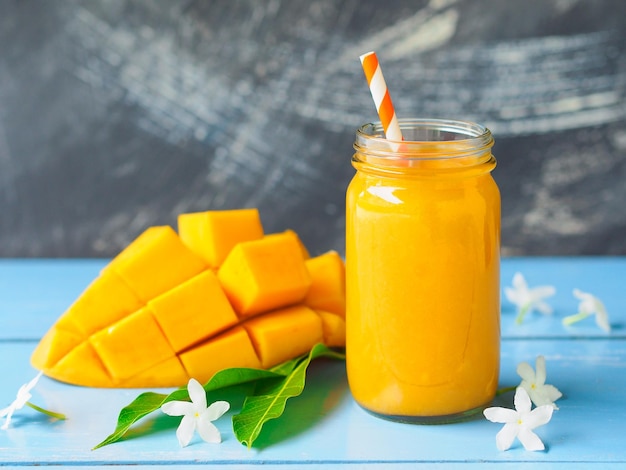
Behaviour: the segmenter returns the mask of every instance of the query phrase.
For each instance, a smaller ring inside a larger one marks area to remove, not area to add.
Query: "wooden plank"
[[[594,320],[590,318],[569,328],[562,327],[561,321],[564,316],[575,313],[579,302],[572,296],[572,289],[576,287],[600,297],[605,303],[614,327],[611,337],[624,337],[626,333],[626,296],[617,295],[622,291],[621,281],[626,275],[626,257],[570,257],[564,258],[543,257],[503,258],[501,274],[502,333],[504,338],[553,337],[606,337],[605,333],[596,326]],[[103,259],[46,260],[0,259],[0,339],[39,339],[55,320],[76,298],[108,261]],[[554,309],[554,315],[545,316],[536,312],[527,315],[521,326],[515,323],[515,308],[504,296],[504,286],[510,286],[516,271],[523,273],[530,287],[548,284],[556,286],[556,295],[548,301]]]
[[[0,259],[0,339],[39,339],[99,272],[108,260],[98,259]]]

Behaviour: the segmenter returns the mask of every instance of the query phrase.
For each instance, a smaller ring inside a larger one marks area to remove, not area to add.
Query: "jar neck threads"
[[[353,165],[359,170],[366,169],[377,170],[384,173],[418,173],[422,171],[441,171],[445,172],[483,168],[484,171],[491,171],[495,165],[495,159],[491,154],[494,139],[489,129],[471,122],[435,119],[404,119],[399,122],[405,141],[392,141],[385,139],[381,122],[365,124],[357,130],[354,146]]]

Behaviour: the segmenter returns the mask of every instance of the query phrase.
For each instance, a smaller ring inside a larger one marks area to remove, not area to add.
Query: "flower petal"
[[[589,298],[589,294],[583,292],[577,288],[573,289],[573,294],[577,299],[581,300],[585,300]]]
[[[211,443],[221,443],[221,435],[219,431],[215,425],[211,423],[209,419],[199,419],[197,422],[197,427],[199,434],[204,441]]]
[[[537,387],[532,383],[525,381],[521,381],[520,387],[524,388],[528,394],[531,400],[531,402],[538,406],[538,401],[542,401],[546,399],[541,396],[541,390],[542,386]],[[547,404],[543,402],[539,404]]]
[[[204,389],[200,383],[195,379],[191,378],[188,383],[188,392],[191,400],[194,404],[196,409],[200,411],[204,411],[207,407],[206,393]]]
[[[544,425],[550,421],[554,410],[553,406],[549,405],[541,405],[534,409],[529,413],[526,414],[523,418],[524,427],[531,429]]]
[[[511,446],[515,438],[518,434],[519,430],[519,426],[515,423],[508,423],[496,434],[496,444],[498,449],[502,451],[508,450]]]
[[[531,295],[533,299],[537,300],[546,298],[555,295],[556,291],[555,287],[550,285],[546,285],[544,286],[539,286],[531,289]]]
[[[175,416],[190,415],[194,413],[194,406],[192,403],[184,401],[171,401],[166,403],[161,406],[161,410],[166,414],[171,416]]]
[[[516,272],[513,278],[512,283],[515,289],[519,291],[523,291],[527,290],[527,283],[524,277],[520,272]]]
[[[28,383],[25,387],[25,391],[30,391],[36,384],[41,377],[43,373],[42,371],[38,371],[40,372],[32,379]]]
[[[505,295],[508,301],[516,305],[517,305],[521,302],[519,293],[516,290],[509,287],[505,287],[504,290]]]
[[[527,362],[523,362],[518,365],[516,370],[518,375],[524,380],[530,383],[535,383],[535,372],[530,364],[526,363]]]
[[[7,415],[5,422],[0,428],[2,430],[7,430],[9,426],[11,421],[12,413]]]
[[[182,419],[180,424],[177,429],[176,433],[179,443],[181,447],[186,447],[190,442],[193,437],[195,431],[196,425],[196,419],[190,415],[185,415]]]
[[[229,410],[230,406],[229,402],[223,401],[216,401],[209,406],[202,415],[200,419],[206,419],[209,421],[214,421],[218,419],[225,413]]]
[[[23,386],[19,391],[17,396],[14,402],[13,401],[13,406],[15,410],[18,410],[24,407],[24,406],[32,397],[31,393],[27,391],[23,391],[25,390],[25,386]]]
[[[1,410],[0,411],[0,418],[1,418],[13,412],[14,408],[12,405],[9,406]]]
[[[484,415],[489,421],[497,423],[505,423],[518,421],[517,420],[518,413],[511,409],[499,407],[489,407],[491,408],[486,408],[483,412]]]
[[[535,380],[537,385],[541,385],[545,384],[546,376],[546,365],[545,358],[542,354],[536,357],[535,370],[535,376],[536,376]]]
[[[6,416],[5,422],[0,429],[5,430],[7,430],[11,422],[12,416],[15,410],[14,407],[10,406],[4,410],[8,410],[6,414],[2,416]]]
[[[543,385],[536,390],[535,397],[531,397],[533,402],[536,406],[548,405],[552,405],[554,409],[558,409],[554,403],[557,400],[562,397],[562,393],[558,389],[552,385]]]
[[[531,408],[531,400],[527,391],[522,387],[517,387],[516,392],[514,398],[514,402],[516,410],[520,413],[524,414],[530,412]]]
[[[609,322],[608,315],[606,311],[602,305],[602,308],[597,310],[595,316],[596,324],[602,329],[606,332],[609,333],[611,330],[611,326]]]
[[[545,449],[544,445],[540,438],[533,432],[529,428],[522,427],[519,431],[517,435],[518,438],[526,450],[531,451],[537,451]]]

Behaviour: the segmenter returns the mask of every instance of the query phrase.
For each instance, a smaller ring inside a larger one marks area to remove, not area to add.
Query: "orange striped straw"
[[[387,86],[382,73],[376,53],[372,51],[360,56],[363,69],[382,124],[385,135],[388,140],[399,141],[403,140],[402,135]]]

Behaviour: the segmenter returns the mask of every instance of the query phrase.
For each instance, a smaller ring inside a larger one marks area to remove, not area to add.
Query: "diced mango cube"
[[[288,234],[275,234],[259,240],[240,243],[234,247],[218,271],[218,277],[235,311],[242,316],[249,316],[299,302],[303,299],[311,283],[311,279],[305,265],[301,250],[295,238]]]
[[[173,356],[174,352],[149,309],[145,307],[112,325],[96,333],[90,337],[91,343],[114,381],[120,382],[133,376]]]
[[[53,366],[75,347],[82,342],[84,338],[76,333],[62,329],[59,325],[55,325],[49,329],[40,341],[31,356],[31,364],[37,369],[41,370]]]
[[[211,268],[218,268],[235,245],[241,242],[260,239],[264,235],[258,209],[237,209],[235,210],[211,211],[182,214],[178,216],[178,232],[183,243],[195,253],[203,258]]]
[[[204,384],[219,370],[232,367],[240,367],[259,368],[261,365],[249,336],[244,328],[237,326],[203,344],[181,354],[180,358],[189,376]]]
[[[263,367],[268,368],[307,352],[317,343],[323,342],[322,322],[319,316],[311,309],[303,305],[297,305],[255,317],[243,323],[244,328],[248,331]]]
[[[57,324],[62,329],[79,332],[85,337],[98,330],[115,322],[140,308],[143,304],[126,283],[112,270],[105,270],[91,282],[78,298],[59,319]]]
[[[237,322],[238,318],[228,300],[215,274],[211,271],[207,270],[165,293],[148,302],[148,305],[175,352],[179,352],[208,337],[214,335]]]
[[[312,280],[312,283],[303,302],[307,305],[315,310],[324,310],[345,317],[345,266],[343,261],[336,251],[330,251],[321,255],[306,260],[305,263]]]
[[[46,375],[57,380],[74,384],[95,387],[110,387],[114,386],[110,377],[98,355],[89,341],[84,341],[76,346],[50,369],[46,369]]]
[[[324,339],[324,344],[330,347],[345,347],[346,339],[346,326],[345,319],[341,316],[334,313],[320,310],[315,311],[319,315],[322,322],[323,335]]]
[[[125,249],[108,264],[103,271],[113,270],[124,280],[142,301],[146,302],[206,269],[206,263],[184,245],[174,230],[168,226],[155,226],[147,229]]]
[[[264,236],[257,209],[182,214],[179,218],[180,236],[169,226],[150,227],[111,261],[43,337],[31,357],[31,363],[52,378],[78,385],[105,387],[163,387],[184,386],[191,376],[205,383],[218,371],[232,367],[268,368],[308,352],[315,344],[323,342],[330,346],[345,346],[345,275],[343,262],[335,251],[312,259],[298,235],[291,230]]]
[[[188,382],[189,378],[186,371],[180,361],[178,357],[171,357],[130,378],[120,383],[119,387],[135,387],[139,388],[154,387],[177,387]]]
[[[303,259],[307,259],[310,258],[310,254],[304,243],[303,243],[301,239],[295,231],[290,229],[288,229],[282,232],[269,234],[264,236],[269,238],[278,237],[282,237],[286,236],[294,239],[300,248]]]

